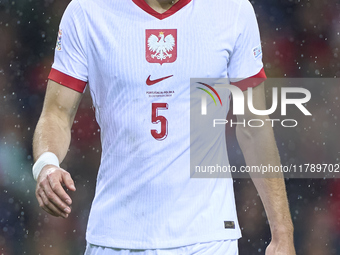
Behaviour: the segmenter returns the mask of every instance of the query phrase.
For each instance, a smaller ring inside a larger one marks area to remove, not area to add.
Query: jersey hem
[[[250,77],[244,79],[240,81],[235,82],[231,82],[231,84],[236,86],[242,90],[243,91],[247,90],[247,88],[252,88],[257,86],[264,82],[267,78],[263,67],[258,73]]]
[[[58,83],[69,88],[78,92],[83,93],[85,89],[87,82],[73,77],[64,73],[53,68],[52,68],[48,77],[48,79],[49,79]]]
[[[193,239],[189,239],[185,241],[178,240],[163,242],[146,243],[141,241],[123,240],[119,240],[114,238],[110,240],[109,239],[110,243],[103,241],[108,236],[98,236],[95,238],[90,236],[86,236],[86,240],[87,242],[98,246],[102,246],[106,247],[124,249],[163,249],[181,247],[190,245],[198,243],[205,243],[214,241],[229,240],[236,240],[242,237],[240,230],[236,230],[237,232],[233,234],[226,235],[225,233],[212,236],[211,235],[207,236],[197,237]]]

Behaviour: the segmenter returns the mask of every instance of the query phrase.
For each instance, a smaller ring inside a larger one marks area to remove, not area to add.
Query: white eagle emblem
[[[164,39],[164,32],[159,32],[159,36],[158,37],[152,33],[148,39],[148,47],[150,51],[154,53],[155,54],[151,54],[152,59],[156,58],[161,61],[172,57],[172,56],[173,55],[168,53],[173,50],[175,45],[175,39],[172,34],[167,35]]]

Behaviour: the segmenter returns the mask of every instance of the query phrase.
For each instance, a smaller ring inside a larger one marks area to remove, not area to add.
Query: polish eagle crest
[[[164,33],[165,32],[159,32],[159,35],[157,36],[153,34],[150,35],[147,41],[147,45],[151,54],[151,58],[153,59],[157,59],[161,61],[162,61],[173,56],[169,53],[174,49],[175,45],[175,39],[173,35],[171,34],[167,35],[165,38]]]

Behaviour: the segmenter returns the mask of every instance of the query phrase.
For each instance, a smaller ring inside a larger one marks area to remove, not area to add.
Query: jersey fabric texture
[[[120,249],[105,247],[98,246],[87,243],[86,250],[84,255],[190,255],[188,254],[203,255],[238,255],[238,240],[224,240],[222,241],[217,241],[205,243],[199,243],[182,247],[169,248],[165,249],[138,250]]]
[[[237,239],[241,236],[235,205],[232,179],[191,179],[189,170],[190,158],[190,78],[231,78],[236,82],[249,77],[264,77],[259,31],[253,8],[248,0],[180,0],[169,10],[162,14],[155,12],[142,0],[107,1],[103,0],[73,0],[66,9],[60,25],[55,53],[55,60],[48,78],[82,93],[88,83],[96,113],[96,118],[101,130],[102,154],[95,195],[90,213],[86,236],[88,242],[99,246],[133,249],[149,249],[177,247],[216,240]],[[221,135],[219,152],[227,154],[224,135]]]

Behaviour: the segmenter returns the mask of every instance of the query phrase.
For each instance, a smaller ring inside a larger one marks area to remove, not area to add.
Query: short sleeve
[[[251,3],[247,0],[242,0],[241,2],[238,16],[236,20],[235,33],[236,41],[228,63],[228,76],[231,83],[239,86],[243,91],[248,87],[254,87],[263,82],[267,78],[263,69],[262,56],[262,52],[260,36],[258,25],[255,13]]]
[[[48,78],[56,82],[79,92],[84,92],[88,79],[88,74],[86,50],[86,24],[83,11],[78,0],[72,0],[70,3],[64,13],[60,24],[55,51],[55,56],[51,71]]]

